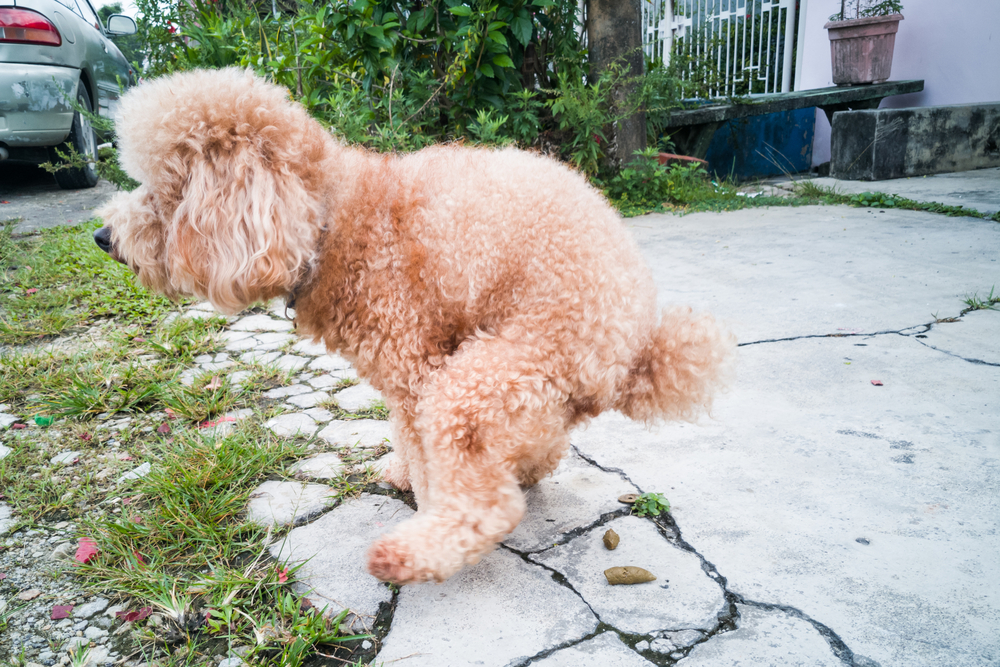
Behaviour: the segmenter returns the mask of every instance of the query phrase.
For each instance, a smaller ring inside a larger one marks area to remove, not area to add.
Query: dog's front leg
[[[565,447],[565,403],[542,373],[534,360],[537,350],[496,338],[467,345],[431,377],[417,406],[415,428],[420,437],[420,455],[407,457],[418,503],[417,515],[374,543],[369,553],[369,571],[379,578],[399,584],[446,579],[466,564],[476,563],[515,527],[525,512],[525,501],[517,477],[521,460],[544,449]]]

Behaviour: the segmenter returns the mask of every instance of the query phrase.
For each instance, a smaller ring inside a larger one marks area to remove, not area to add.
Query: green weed
[[[632,505],[632,513],[640,517],[644,517],[648,515],[659,516],[661,513],[670,512],[670,503],[662,494],[658,493],[647,492],[639,495]]]

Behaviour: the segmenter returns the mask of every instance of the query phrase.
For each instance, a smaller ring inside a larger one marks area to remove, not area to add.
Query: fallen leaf
[[[31,295],[36,294],[39,290],[36,288],[30,288],[26,290],[26,294]]]
[[[169,408],[165,408],[165,412],[168,418],[170,419],[174,419],[176,418],[176,414]]]
[[[0,200],[0,204],[8,204],[11,203],[7,200]]]
[[[24,601],[30,601],[40,596],[41,595],[41,591],[37,589],[32,589],[25,591],[23,591],[17,595],[17,599]]]
[[[300,610],[305,611],[313,607],[313,605],[308,598],[302,598],[300,602]]]
[[[167,434],[171,432],[170,426],[165,422],[157,428],[157,432],[161,434]]]
[[[877,380],[871,380],[871,384],[875,386],[883,386],[883,384],[881,381]]]
[[[214,421],[206,421],[200,424],[198,428],[210,428],[226,422],[235,422],[238,420],[236,418],[228,416],[223,416]]]
[[[141,337],[137,337],[133,338],[134,343],[135,342],[138,342],[143,343],[141,342],[146,342],[146,339]]]
[[[287,567],[282,569],[278,570],[278,577],[279,583],[283,583],[287,582],[288,578],[288,571]]]
[[[80,434],[79,438],[84,441],[89,441],[92,439],[92,435],[89,433],[82,433],[84,434]]]
[[[95,557],[98,553],[96,542],[90,538],[80,538],[77,550],[74,557],[77,562],[85,564]]]
[[[53,620],[58,620],[68,618],[75,605],[55,605],[52,609],[50,618]]]
[[[140,553],[136,551],[133,551],[133,554],[136,558],[138,562],[142,564],[146,564],[145,560],[144,559]]]
[[[4,573],[0,573],[0,580],[2,580],[6,578],[8,576]]]
[[[13,429],[23,429],[27,428],[27,425],[23,423],[13,423],[10,428]]]
[[[203,390],[213,390],[221,388],[222,384],[221,376],[214,376],[211,381],[211,382],[204,386]]]
[[[143,607],[136,611],[128,611],[130,612],[122,611],[116,612],[116,618],[117,618],[125,622],[133,622],[146,619],[152,612],[152,607]]]

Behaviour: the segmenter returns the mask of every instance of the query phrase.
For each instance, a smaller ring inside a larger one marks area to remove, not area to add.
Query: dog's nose
[[[111,228],[107,226],[103,226],[94,233],[94,239],[99,248],[105,252],[110,254],[112,249],[111,234]]]

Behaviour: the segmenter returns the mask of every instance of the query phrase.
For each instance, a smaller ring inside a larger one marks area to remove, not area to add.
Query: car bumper
[[[30,64],[4,63],[0,69],[0,142],[12,148],[21,147],[55,146],[66,140],[71,128],[74,111],[71,104],[76,98],[80,72],[74,68]]]

